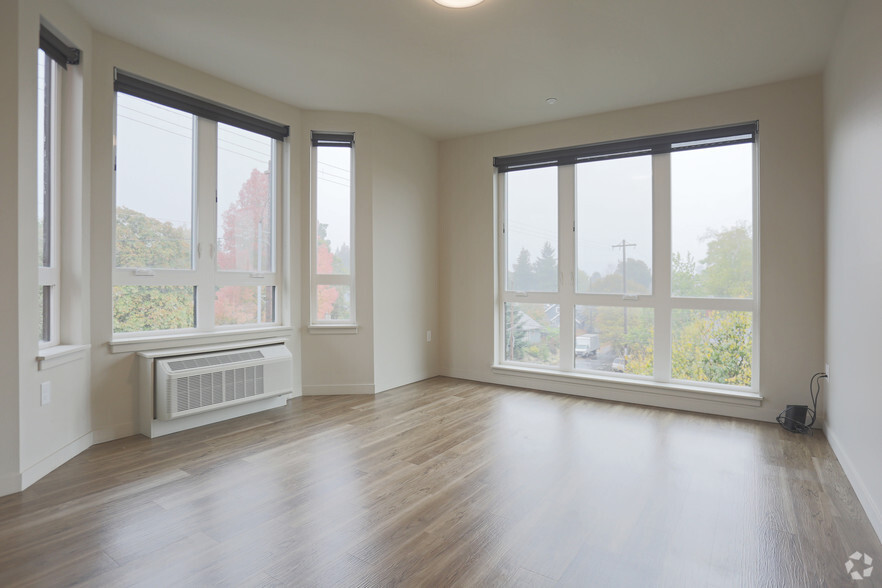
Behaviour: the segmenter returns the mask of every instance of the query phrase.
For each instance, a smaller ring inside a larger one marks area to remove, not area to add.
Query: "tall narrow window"
[[[60,82],[59,67],[41,48],[38,52],[38,119],[38,151],[37,155],[38,185],[37,193],[38,229],[38,328],[40,344],[44,346],[55,344],[59,339],[58,315],[60,274],[58,248],[59,227],[58,218],[58,123],[58,86]]]
[[[122,72],[117,72],[116,131],[116,203],[113,329],[115,334],[214,330],[278,324],[277,300],[280,281],[278,246],[280,232],[278,174],[280,143],[288,128]]]
[[[352,249],[354,229],[353,216],[354,188],[353,177],[353,151],[354,135],[350,133],[326,133],[312,132],[313,156],[313,220],[312,224],[313,240],[311,295],[311,324],[355,324],[354,258]]]
[[[755,166],[756,122],[738,125],[495,158],[500,177],[500,225],[498,362],[507,364],[617,377],[756,390],[758,367],[754,341],[758,315],[755,222],[756,211]]]

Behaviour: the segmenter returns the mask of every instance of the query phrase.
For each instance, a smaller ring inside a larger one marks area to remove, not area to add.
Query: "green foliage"
[[[194,288],[187,286],[116,286],[113,290],[113,316],[114,332],[135,332],[195,327],[194,304]]]
[[[688,297],[701,295],[701,291],[700,278],[697,273],[696,268],[696,263],[691,253],[687,253],[685,260],[678,251],[672,255],[672,295]]]
[[[679,310],[674,312],[672,358],[672,378],[692,381],[747,386],[751,385],[752,327],[751,313],[730,311],[693,311]]]
[[[533,291],[553,292],[558,290],[558,266],[554,248],[551,246],[550,242],[545,242],[543,247],[533,265],[534,279]]]
[[[534,274],[534,270],[529,251],[524,247],[519,254],[516,262],[513,267],[510,278],[510,291],[529,291],[532,287]]]
[[[596,313],[593,321],[598,333],[602,334],[602,346],[611,348],[617,356],[623,356],[627,361],[626,373],[641,375],[653,375],[653,343],[654,333],[653,310],[648,308],[627,308],[627,323],[625,310],[621,307],[596,307]]]
[[[751,231],[745,223],[717,231],[708,231],[704,238],[707,242],[707,256],[699,262],[704,266],[700,268],[690,253],[684,259],[678,251],[672,257],[672,293],[677,296],[684,296],[730,298],[750,298],[753,294],[753,244]]]
[[[597,271],[589,278],[584,272],[580,272],[579,279],[580,292],[621,294],[626,293],[637,294],[651,292],[652,276],[650,268],[644,261],[632,258],[627,258],[627,288],[623,280],[622,263],[619,262],[614,272],[602,277]]]
[[[506,360],[519,361],[523,359],[526,345],[526,334],[521,325],[523,317],[522,313],[512,304],[505,304],[504,318],[505,322],[505,356]]]
[[[169,222],[163,222],[139,212],[120,205],[117,209],[116,236],[116,266],[122,268],[187,269],[192,268],[191,253],[191,237],[189,229],[176,226]]]
[[[737,226],[719,231],[709,231],[704,238],[708,241],[707,257],[701,261],[706,265],[701,280],[706,295],[717,297],[744,298],[752,296],[753,284],[753,244],[751,232],[744,223]]]

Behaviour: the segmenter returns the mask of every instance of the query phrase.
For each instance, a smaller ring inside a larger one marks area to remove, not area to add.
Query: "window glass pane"
[[[217,231],[217,267],[221,270],[253,272],[271,272],[273,268],[274,241],[272,160],[273,140],[267,137],[223,124],[218,124]]]
[[[676,379],[750,387],[752,374],[752,326],[753,316],[752,312],[727,311],[683,310],[677,309],[672,312],[672,378]]]
[[[504,355],[505,360],[549,366],[559,367],[560,339],[560,305],[552,304],[520,303],[506,303],[504,313],[505,326]]]
[[[602,306],[584,306],[580,305],[575,307],[575,368],[582,370],[592,370],[646,376],[653,375],[653,363],[654,311],[650,308],[633,308]]]
[[[350,286],[346,285],[316,285],[316,314],[315,318],[317,321],[340,320],[350,320],[352,315]]]
[[[50,329],[51,319],[52,286],[38,286],[37,308],[38,312],[38,329],[39,339],[42,343],[50,341],[51,335]]]
[[[50,267],[51,235],[51,185],[50,181],[51,159],[51,143],[52,81],[51,76],[54,62],[46,57],[42,50],[38,50],[38,82],[37,101],[38,143],[37,166],[38,180],[37,187],[38,203],[37,207],[38,215],[38,267]]]
[[[266,323],[275,322],[274,287],[254,286],[227,286],[216,288],[215,301],[215,325],[232,325]]]
[[[132,268],[192,269],[192,261],[194,116],[124,94],[117,93],[116,226],[116,267]]]
[[[507,262],[507,291],[557,292],[558,286],[558,169],[552,167],[506,173],[506,197],[507,217],[505,226]]]
[[[316,274],[349,274],[351,270],[350,238],[351,232],[351,147],[324,147],[315,147],[317,160],[316,195]]]
[[[672,295],[677,296],[690,296],[732,298],[752,298],[753,291],[753,144],[743,144],[671,153],[672,190]]]
[[[117,333],[190,328],[195,327],[195,287],[187,286],[113,286],[113,331]]]
[[[576,164],[576,210],[577,220],[576,251],[578,274],[576,291],[585,293],[648,294],[652,291],[652,163],[651,155]]]

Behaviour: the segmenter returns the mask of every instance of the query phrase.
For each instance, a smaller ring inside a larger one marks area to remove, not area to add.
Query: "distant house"
[[[559,305],[555,304],[546,304],[544,312],[546,320],[549,324],[556,327],[560,327],[560,309]]]
[[[540,343],[543,337],[543,328],[537,321],[527,315],[522,313],[518,324],[520,328],[525,334],[525,342],[530,345]]]

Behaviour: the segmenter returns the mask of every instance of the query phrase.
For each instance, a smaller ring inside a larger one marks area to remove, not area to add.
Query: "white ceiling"
[[[446,9],[429,0],[68,0],[98,31],[301,108],[375,113],[395,119],[432,137],[442,139],[739,88],[822,72],[847,0],[487,0],[473,9]],[[558,104],[546,105],[547,97],[558,97]]]

